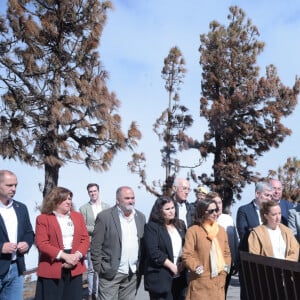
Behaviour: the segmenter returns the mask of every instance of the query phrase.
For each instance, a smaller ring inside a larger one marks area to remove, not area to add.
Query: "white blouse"
[[[174,259],[173,263],[177,264],[182,255],[182,240],[180,235],[177,229],[175,227],[171,229],[173,230],[168,230],[169,235],[171,239],[172,245],[173,255]]]
[[[267,227],[267,228],[271,242],[272,245],[274,258],[283,259],[285,259],[286,248],[286,244],[282,236],[282,234],[280,228],[278,228],[274,230],[270,228]]]

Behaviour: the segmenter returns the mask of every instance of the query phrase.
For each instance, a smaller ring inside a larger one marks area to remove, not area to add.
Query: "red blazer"
[[[35,238],[37,247],[39,251],[39,261],[37,275],[41,277],[57,279],[61,278],[62,260],[56,260],[59,251],[64,249],[61,228],[54,214],[41,214],[36,219],[36,234]],[[71,211],[70,216],[74,225],[74,234],[71,254],[79,251],[83,255],[82,259],[78,263],[71,271],[71,275],[74,276],[79,275],[86,271],[86,267],[84,263],[84,257],[88,251],[90,242],[86,226],[83,217],[79,212]]]

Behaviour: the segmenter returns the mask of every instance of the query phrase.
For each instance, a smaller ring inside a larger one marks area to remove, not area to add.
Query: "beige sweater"
[[[250,234],[248,240],[249,248],[249,252],[255,254],[264,256],[273,257],[273,250],[271,241],[266,225],[261,225],[254,228]],[[278,224],[281,231],[283,239],[286,244],[286,248],[285,259],[292,261],[298,261],[299,251],[299,244],[295,238],[291,230],[283,224]]]

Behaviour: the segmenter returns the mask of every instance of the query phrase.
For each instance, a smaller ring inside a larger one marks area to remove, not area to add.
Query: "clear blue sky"
[[[205,121],[199,118],[199,108],[201,72],[199,57],[200,34],[208,32],[210,21],[215,20],[226,25],[229,6],[236,5],[242,8],[246,14],[258,28],[261,35],[259,39],[266,43],[265,49],[258,59],[258,63],[261,68],[261,75],[265,75],[265,66],[271,64],[275,65],[284,84],[291,86],[297,74],[300,74],[300,61],[299,57],[300,41],[300,4],[299,0],[275,1],[260,0],[244,1],[158,0],[113,0],[114,10],[109,13],[108,18],[101,41],[100,50],[101,61],[110,75],[108,83],[110,90],[116,93],[121,103],[120,113],[123,119],[123,130],[127,129],[131,121],[135,119],[144,136],[136,151],[145,152],[148,166],[147,170],[149,182],[164,177],[164,171],[160,166],[160,151],[161,146],[152,130],[152,125],[166,107],[168,102],[168,98],[161,75],[164,59],[173,46],[179,47],[186,61],[187,73],[180,93],[181,103],[188,107],[195,119],[195,124],[188,134],[200,140],[206,126]],[[118,186],[131,185],[136,192],[136,206],[147,215],[155,198],[138,187],[139,179],[137,175],[132,175],[127,169],[127,163],[131,157],[130,152],[118,154],[109,172],[98,173],[87,170],[84,166],[72,164],[60,170],[59,185],[66,186],[74,192],[74,201],[77,208],[88,200],[85,186],[90,182],[98,182],[100,186],[101,198],[112,205],[115,203],[115,191]],[[2,169],[10,169],[18,175],[19,183],[16,199],[27,204],[32,215],[33,226],[37,212],[34,211],[35,203],[40,203],[42,198],[37,184],[44,181],[44,172],[17,162],[0,160]],[[269,169],[276,169],[285,163],[287,157],[293,156],[300,157],[299,143],[300,139],[299,124],[300,110],[299,104],[293,115],[283,121],[294,133],[284,141],[279,148],[266,153],[257,163],[255,170],[265,176]],[[185,164],[196,164],[199,159],[198,152],[193,151],[181,153],[180,160]],[[254,194],[254,185],[245,189],[242,201],[233,206],[233,215],[238,206],[250,201]],[[209,161],[197,169],[196,173],[211,172],[211,165]],[[6,1],[0,0],[0,12],[4,12]],[[194,202],[194,196],[192,192],[189,200]],[[185,176],[187,171],[182,171],[181,175]]]

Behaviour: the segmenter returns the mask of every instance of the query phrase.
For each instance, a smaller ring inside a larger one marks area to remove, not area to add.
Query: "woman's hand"
[[[170,269],[174,275],[177,275],[179,273],[178,268],[178,266],[176,264],[172,264],[170,267]]]
[[[62,267],[66,269],[70,269],[74,268],[74,266],[70,264],[66,263],[64,263],[63,262]]]
[[[204,272],[203,267],[204,266],[198,266],[197,268],[196,266],[195,272],[198,276],[199,275],[203,273]]]
[[[65,262],[66,263],[71,265],[72,266],[76,266],[78,262],[80,259],[80,257],[78,253],[72,254],[64,253],[64,251],[61,255],[61,260],[62,258]]]
[[[178,269],[177,265],[172,262],[168,259],[166,259],[164,263],[164,266],[168,268],[174,275],[177,275],[178,273]]]

